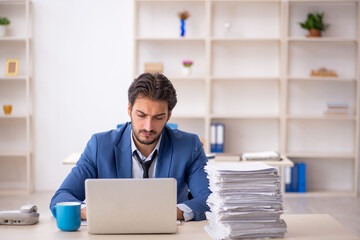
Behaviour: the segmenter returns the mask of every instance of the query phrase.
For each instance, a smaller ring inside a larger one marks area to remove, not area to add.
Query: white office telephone
[[[31,225],[37,223],[39,219],[39,213],[37,213],[37,207],[34,205],[23,205],[20,210],[14,211],[0,211],[0,225]]]

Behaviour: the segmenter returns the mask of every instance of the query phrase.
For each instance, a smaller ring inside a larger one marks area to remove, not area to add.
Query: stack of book
[[[287,224],[279,217],[283,212],[283,199],[280,186],[280,180],[277,169],[262,162],[245,162],[241,163],[229,162],[209,162],[205,168],[210,182],[209,188],[212,192],[207,201],[211,211],[206,213],[209,225],[205,226],[205,229],[210,236],[215,239],[259,238],[284,237],[287,230]]]
[[[329,103],[331,102],[327,103],[327,111],[326,109],[325,114],[349,114],[349,104],[347,103]]]

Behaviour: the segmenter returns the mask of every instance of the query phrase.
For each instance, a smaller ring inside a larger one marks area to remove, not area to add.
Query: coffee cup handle
[[[52,213],[55,218],[56,218],[56,204],[52,209]]]

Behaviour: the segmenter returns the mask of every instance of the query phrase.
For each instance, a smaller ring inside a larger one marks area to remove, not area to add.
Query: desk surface
[[[87,233],[86,226],[82,226],[77,232],[62,232],[57,228],[55,219],[48,215],[49,216],[41,216],[38,224],[31,226],[10,226],[0,225],[0,233],[1,239],[22,239],[45,239],[50,240],[54,239],[58,240],[65,239],[126,239],[124,240],[132,239],[136,240],[140,239],[170,239],[187,240],[191,239],[202,240],[211,240],[210,236],[204,231],[204,227],[207,223],[207,221],[181,223],[183,224],[178,227],[178,232],[175,234],[159,234],[137,235],[92,235]],[[338,239],[345,240],[360,239],[352,233],[330,216],[325,214],[306,214],[302,215],[283,215],[282,217],[286,222],[288,226],[288,232],[284,239],[299,240],[312,239],[333,240]]]

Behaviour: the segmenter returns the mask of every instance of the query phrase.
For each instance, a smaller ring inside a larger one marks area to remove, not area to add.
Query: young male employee
[[[50,210],[59,202],[69,201],[82,202],[85,198],[85,192],[84,183],[87,178],[175,178],[177,182],[177,219],[182,220],[205,220],[205,212],[209,210],[206,201],[210,193],[208,187],[209,183],[204,170],[207,159],[200,141],[196,135],[177,130],[170,129],[166,124],[170,118],[177,101],[176,92],[172,84],[164,75],[157,73],[144,73],[134,80],[128,90],[128,113],[132,121],[123,125],[120,129],[94,134],[88,143],[78,162],[64,181],[53,197],[50,204]],[[82,218],[86,220],[86,208],[82,208]],[[189,189],[193,198],[189,199]],[[114,202],[114,207],[122,207],[117,206]]]

